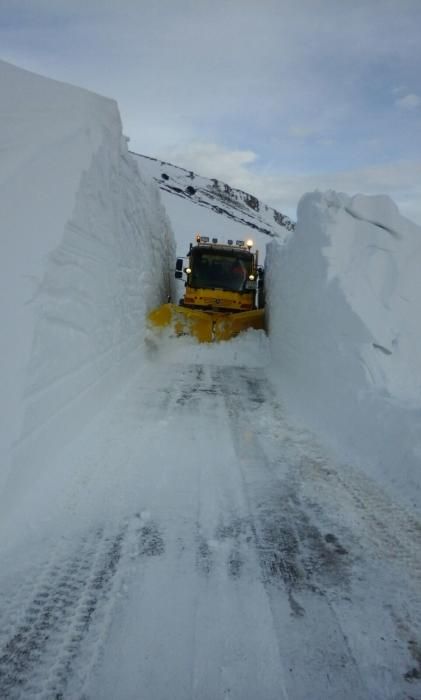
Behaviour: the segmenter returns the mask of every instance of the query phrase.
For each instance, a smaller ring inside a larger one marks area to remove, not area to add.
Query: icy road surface
[[[335,465],[309,433],[291,424],[271,385],[263,335],[255,333],[214,349],[176,341],[172,348],[149,346],[149,363],[67,452],[65,457],[26,498],[20,522],[11,527],[0,561],[0,698],[60,698],[162,700],[255,700],[400,699],[421,698],[421,525],[352,468]]]

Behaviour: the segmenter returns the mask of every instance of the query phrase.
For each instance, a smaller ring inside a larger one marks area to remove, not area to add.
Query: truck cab
[[[213,311],[242,312],[257,309],[256,296],[258,272],[258,252],[251,252],[252,242],[230,241],[226,244],[219,244],[215,238],[210,243],[208,238],[196,236],[196,245],[191,245],[188,255],[188,262],[185,268],[183,258],[177,259],[176,277],[182,278],[182,272],[186,273],[185,292],[184,296],[180,301],[180,305],[203,310]]]

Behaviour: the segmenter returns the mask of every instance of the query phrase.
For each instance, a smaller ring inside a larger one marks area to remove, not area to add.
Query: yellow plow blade
[[[149,312],[148,319],[151,325],[158,327],[165,327],[172,326],[176,335],[190,335],[194,337],[200,342],[207,342],[228,340],[247,328],[265,329],[264,309],[235,313],[225,313],[201,311],[173,304],[165,304]]]
[[[213,323],[211,315],[203,312],[168,303],[161,306],[151,311],[147,317],[152,326],[163,327],[171,326],[176,335],[190,335],[197,338],[200,342],[211,342],[213,338]]]
[[[263,308],[256,310],[227,314],[217,314],[214,325],[214,340],[218,341],[223,340],[227,340],[237,335],[241,332],[249,328],[260,329],[265,329],[265,317]]]

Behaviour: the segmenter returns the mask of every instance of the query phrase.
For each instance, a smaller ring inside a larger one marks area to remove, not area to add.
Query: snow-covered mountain
[[[218,236],[221,230],[235,239],[253,238],[264,255],[266,244],[272,239],[285,240],[289,233],[294,230],[295,224],[290,218],[270,207],[252,194],[235,188],[217,179],[209,179],[170,163],[131,152],[138,164],[141,173],[153,179],[160,188],[164,203],[172,213],[172,222],[178,243],[184,246],[191,240],[196,230],[205,235]]]

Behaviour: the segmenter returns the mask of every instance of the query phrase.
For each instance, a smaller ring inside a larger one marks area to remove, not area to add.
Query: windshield
[[[252,255],[240,251],[235,256],[231,252],[225,253],[213,251],[197,250],[192,253],[192,271],[189,283],[192,287],[215,288],[223,289],[229,291],[241,291],[245,289],[245,284],[249,276],[252,272]]]

